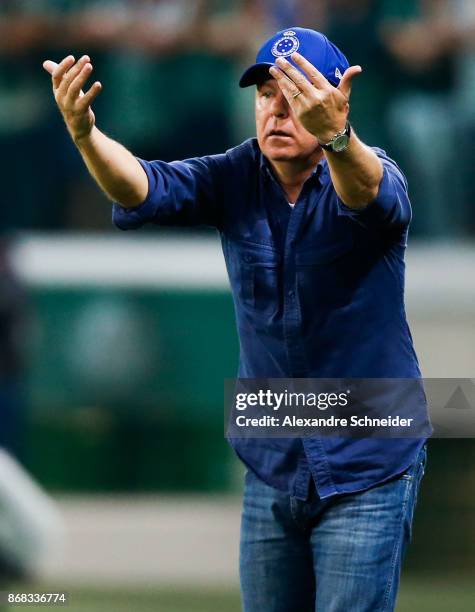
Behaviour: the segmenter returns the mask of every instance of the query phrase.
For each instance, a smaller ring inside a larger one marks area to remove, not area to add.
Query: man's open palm
[[[76,62],[74,56],[66,56],[59,64],[47,59],[43,64],[44,69],[51,75],[54,95],[57,104],[62,114],[72,138],[76,142],[89,135],[95,123],[95,117],[91,106],[103,87],[96,81],[85,94],[83,88],[92,72],[93,68],[89,58],[86,54]]]

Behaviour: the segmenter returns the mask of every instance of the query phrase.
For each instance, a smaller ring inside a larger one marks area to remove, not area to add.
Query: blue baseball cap
[[[343,53],[323,34],[314,30],[296,27],[278,32],[262,45],[256,57],[256,63],[249,67],[243,74],[239,82],[240,87],[246,87],[257,84],[271,77],[269,73],[269,68],[274,65],[277,57],[285,57],[297,68],[302,71],[288,56],[297,51],[318,69],[333,86],[338,86],[344,73],[349,66],[348,61]]]

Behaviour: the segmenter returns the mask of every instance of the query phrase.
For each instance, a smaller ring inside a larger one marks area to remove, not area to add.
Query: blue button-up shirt
[[[327,163],[323,158],[305,184],[293,209],[253,138],[223,154],[166,163],[162,161],[141,162],[150,182],[147,199],[137,208],[126,209],[114,204],[112,221],[121,229],[135,229],[148,222],[164,225],[190,226],[204,224],[216,227],[220,234],[234,301],[240,345],[240,378],[420,378],[420,372],[404,310],[404,255],[411,214],[406,181],[398,166],[379,149],[375,149],[383,164],[384,173],[377,198],[361,211],[348,208],[338,197],[332,184]],[[424,439],[361,439],[325,438],[293,439],[234,439],[230,441],[241,460],[264,481],[303,500],[307,497],[312,478],[320,498],[366,489],[400,474],[413,463]],[[426,410],[422,396],[416,409]]]

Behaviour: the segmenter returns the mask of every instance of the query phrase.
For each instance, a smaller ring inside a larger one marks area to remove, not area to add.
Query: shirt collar
[[[318,180],[319,184],[322,185],[322,179],[327,169],[327,162],[324,156],[318,163],[312,173],[311,178],[314,180]],[[266,177],[271,178],[275,180],[275,177],[272,171],[270,162],[260,151],[260,170]]]

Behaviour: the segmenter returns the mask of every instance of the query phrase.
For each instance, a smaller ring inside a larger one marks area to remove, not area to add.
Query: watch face
[[[348,146],[349,144],[349,136],[346,134],[337,137],[333,143],[333,150],[336,152],[341,152],[345,150]]]

